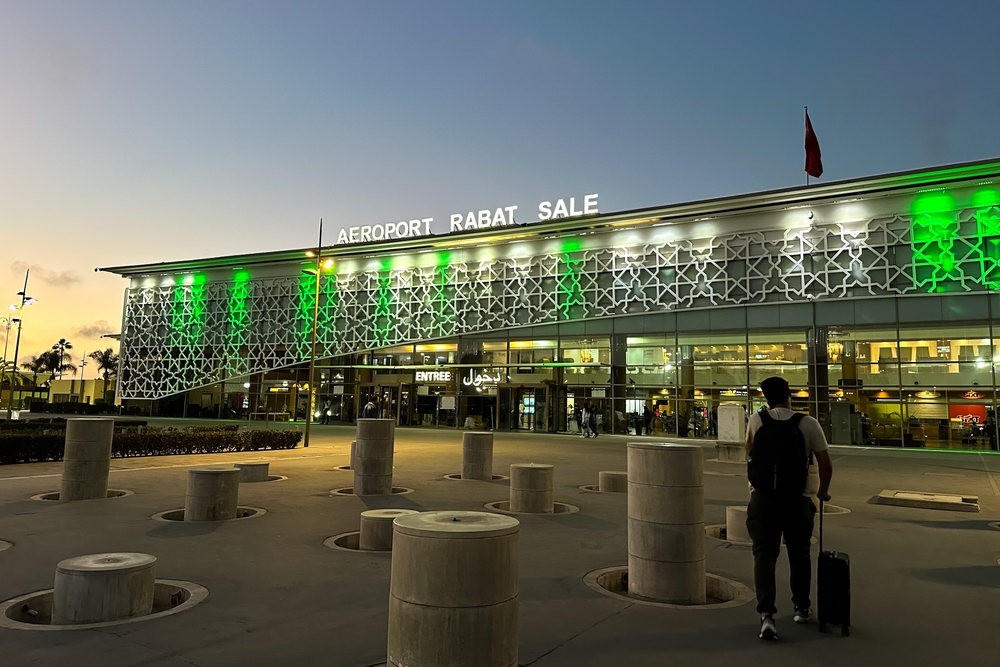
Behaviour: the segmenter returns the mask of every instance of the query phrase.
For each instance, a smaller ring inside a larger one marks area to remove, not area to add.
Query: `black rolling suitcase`
[[[850,561],[848,553],[823,550],[823,500],[820,504],[819,543],[820,552],[818,558],[817,581],[818,624],[820,632],[826,632],[826,625],[840,625],[842,636],[850,636],[850,611],[851,603],[850,580]]]

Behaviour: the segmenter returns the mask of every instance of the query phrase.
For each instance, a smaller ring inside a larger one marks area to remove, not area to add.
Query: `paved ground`
[[[474,510],[507,496],[507,482],[455,482],[441,477],[460,470],[460,432],[398,430],[394,480],[416,492],[379,502],[330,495],[330,489],[351,485],[351,473],[334,469],[347,462],[352,430],[342,427],[318,427],[311,448],[248,456],[220,455],[114,460],[111,486],[136,491],[128,498],[63,504],[27,500],[34,494],[58,489],[61,463],[0,466],[0,537],[16,546],[0,553],[0,600],[51,587],[56,562],[69,556],[115,550],[144,551],[158,556],[158,577],[195,581],[209,588],[209,598],[195,609],[163,619],[105,629],[43,633],[0,629],[0,664],[105,667],[293,665],[370,666],[385,661],[389,556],[337,551],[321,546],[326,537],[358,528],[358,512],[371,506]],[[577,486],[596,483],[599,469],[625,469],[625,438],[496,434],[495,469],[526,460],[556,465],[556,499],[580,506],[579,514],[521,518],[520,664],[540,666],[641,665],[964,665],[1000,665],[1000,532],[986,525],[1000,518],[1000,456],[836,448],[833,500],[853,513],[827,517],[828,544],[852,555],[855,619],[850,639],[792,624],[786,584],[779,586],[779,644],[765,644],[756,638],[757,622],[752,603],[731,609],[672,610],[633,604],[592,592],[582,581],[586,572],[626,562],[625,496],[582,493]],[[262,518],[212,525],[155,522],[149,515],[182,506],[188,466],[271,459],[271,471],[289,480],[243,486],[240,503],[268,509]],[[876,506],[868,500],[884,487],[979,494],[983,510],[978,514]],[[725,506],[746,502],[746,486],[740,465],[706,461],[706,523],[724,523]],[[748,550],[706,538],[708,570],[752,585],[752,560]]]

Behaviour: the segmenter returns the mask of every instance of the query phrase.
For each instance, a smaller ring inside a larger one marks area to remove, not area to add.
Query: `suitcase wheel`
[[[849,637],[850,635],[850,630],[849,626],[844,625],[846,626],[842,626],[842,630],[841,633],[843,637]]]

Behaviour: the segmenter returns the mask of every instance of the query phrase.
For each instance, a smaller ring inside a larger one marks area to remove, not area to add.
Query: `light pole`
[[[308,379],[309,385],[306,420],[304,432],[304,447],[309,447],[311,422],[313,414],[315,397],[316,393],[314,379],[317,336],[319,304],[319,300],[321,288],[321,274],[322,268],[329,268],[332,264],[332,260],[327,260],[325,265],[322,260],[322,232],[323,222],[321,217],[319,224],[318,242],[315,252],[316,263],[315,268],[315,287],[310,357]]]
[[[26,270],[23,290],[17,293],[21,298],[19,306],[10,305],[10,309],[18,311],[17,326],[17,334],[15,344],[13,363],[14,372],[16,372],[23,317],[23,309],[27,306],[35,302],[35,298],[27,296],[27,287],[30,270]],[[7,422],[11,420],[12,416],[13,390],[13,379],[11,379],[10,384],[6,417]]]
[[[84,352],[81,358],[80,367],[81,382],[80,391],[80,400],[82,403],[84,398],[85,392],[85,366],[88,365],[87,359],[86,352]]]
[[[10,330],[13,323],[19,322],[19,318],[9,317],[0,318],[0,324],[4,325],[6,329],[3,356],[0,362],[1,363],[5,364],[7,360],[8,345],[9,341]],[[9,306],[12,310],[17,308],[14,306]]]

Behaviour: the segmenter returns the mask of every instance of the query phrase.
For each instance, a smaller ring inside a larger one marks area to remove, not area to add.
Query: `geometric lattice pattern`
[[[608,247],[582,250],[574,239],[567,239],[559,252],[470,263],[454,261],[441,252],[424,258],[434,263],[413,268],[383,268],[359,272],[333,272],[322,277],[318,326],[318,356],[327,357],[390,345],[521,326],[672,310],[776,302],[996,288],[1000,278],[1000,219],[994,200],[958,215],[953,201],[918,199],[912,215],[791,230],[736,232],[722,236],[657,243],[615,244],[615,232],[606,233]],[[239,271],[227,282],[212,282],[196,274],[177,286],[129,288],[122,342],[122,398],[159,398],[233,377],[279,368],[308,359],[315,293],[314,276],[253,279],[248,271]]]

